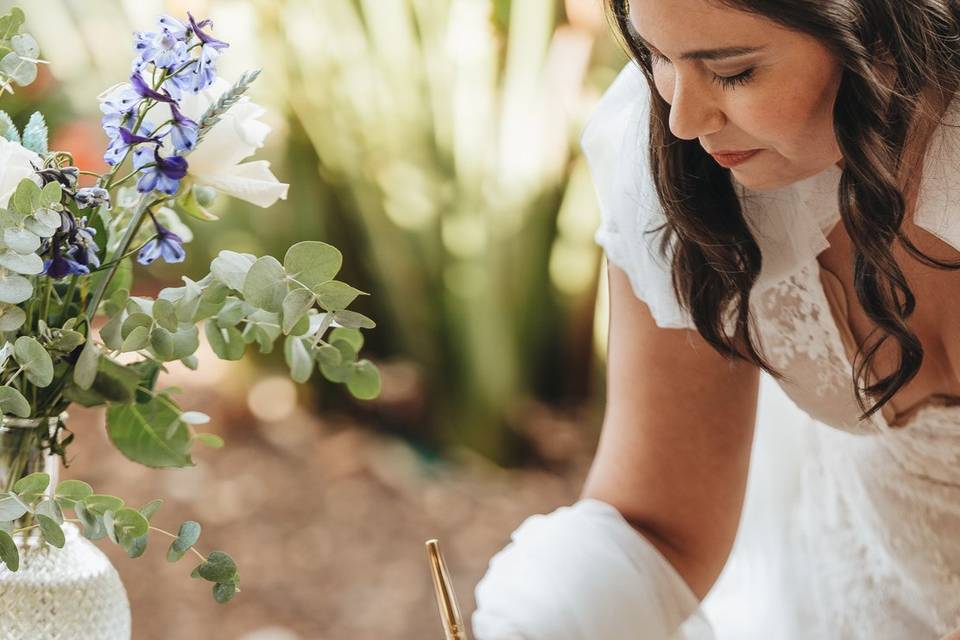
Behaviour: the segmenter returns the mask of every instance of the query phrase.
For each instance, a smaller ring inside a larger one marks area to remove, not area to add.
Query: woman
[[[610,319],[607,409],[597,455],[578,504],[524,521],[478,585],[474,630],[479,640],[712,637],[710,626],[698,608],[728,560],[743,506],[761,371],[769,373],[802,410],[827,427],[804,458],[798,502],[785,506],[783,541],[774,560],[782,564],[779,625],[768,638],[942,638],[960,629],[960,322],[960,101],[953,99],[960,76],[960,3],[951,0],[660,0],[611,0],[609,10],[634,59],[606,94],[584,132],[582,144],[594,171],[603,218],[597,237],[609,257]]]

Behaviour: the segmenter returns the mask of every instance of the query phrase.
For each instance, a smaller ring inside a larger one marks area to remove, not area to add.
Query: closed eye
[[[751,80],[755,70],[751,68],[733,76],[721,76],[714,73],[712,80],[724,88],[734,88],[745,84]],[[671,64],[668,59],[653,49],[648,49],[654,64]]]

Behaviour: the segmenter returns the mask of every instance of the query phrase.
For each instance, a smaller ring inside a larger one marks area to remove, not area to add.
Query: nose
[[[702,85],[682,82],[678,78],[675,83],[669,118],[669,126],[671,131],[677,138],[691,140],[704,137],[719,131],[725,123],[726,118],[720,106],[716,101],[710,89]]]

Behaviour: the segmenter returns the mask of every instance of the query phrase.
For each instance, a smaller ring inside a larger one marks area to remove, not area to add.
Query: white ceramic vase
[[[105,555],[92,543],[82,536],[75,525],[68,523],[63,525],[66,542],[62,550],[45,543],[37,535],[19,534],[14,537],[20,552],[19,571],[12,572],[0,562],[0,640],[129,640],[131,636],[131,619],[127,594],[116,570]],[[21,419],[8,416],[0,417],[0,492],[7,492],[19,478],[39,470],[51,475],[50,492],[57,483],[58,457],[45,455],[41,446],[44,437],[53,434],[59,422],[66,418],[65,413],[58,418],[40,419]]]

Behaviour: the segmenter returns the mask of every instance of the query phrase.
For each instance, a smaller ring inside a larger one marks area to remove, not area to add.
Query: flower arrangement
[[[150,467],[189,467],[194,442],[220,448],[221,438],[197,430],[210,419],[200,412],[181,410],[174,398],[175,388],[157,388],[158,374],[173,360],[196,370],[200,325],[212,350],[221,359],[238,360],[253,343],[266,354],[280,338],[292,380],[304,383],[317,367],[328,380],[343,384],[359,399],[379,394],[380,377],[373,363],[357,357],[364,341],[360,329],[374,328],[374,321],[347,308],[363,292],[335,279],[343,260],[338,249],[319,241],[304,241],[291,246],[282,260],[222,250],[203,277],[160,291],[155,299],[131,295],[135,263],[182,262],[191,233],[183,219],[216,220],[207,208],[218,195],[234,196],[265,207],[286,196],[287,186],[276,179],[265,160],[243,162],[262,145],[271,128],[258,119],[264,110],[243,96],[260,71],[247,72],[232,84],[217,76],[216,61],[230,45],[212,36],[212,23],[188,15],[186,21],[163,15],[154,31],[134,33],[136,54],[129,79],[100,94],[103,128],[109,139],[104,158],[109,168],[103,175],[78,169],[68,151],[47,149],[47,131],[42,114],[34,113],[20,133],[8,115],[0,111],[0,407],[5,419],[29,418],[54,427],[37,427],[18,450],[1,454],[12,480],[0,496],[0,560],[13,572],[20,566],[15,535],[38,535],[51,546],[64,546],[63,523],[76,522],[87,539],[107,538],[135,558],[144,553],[151,532],[173,538],[166,557],[173,562],[192,551],[200,561],[192,575],[210,581],[216,601],[228,602],[240,586],[237,567],[228,554],[218,550],[203,556],[196,548],[201,525],[186,521],[175,535],[150,524],[161,500],[133,509],[117,496],[99,494],[83,481],[67,480],[52,487],[48,473],[24,473],[28,446],[62,457],[75,436],[58,417],[72,404],[106,407],[106,428],[112,442],[127,458]],[[40,60],[37,42],[22,30],[24,12],[15,8],[0,19],[0,96],[34,80]]]

